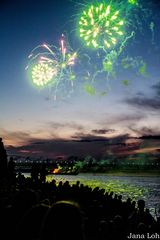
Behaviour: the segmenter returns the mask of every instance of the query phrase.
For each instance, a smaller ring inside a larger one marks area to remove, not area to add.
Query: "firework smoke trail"
[[[65,61],[65,57],[66,53],[67,50],[65,46],[65,41],[64,36],[62,33],[62,37],[60,41],[61,49],[62,54],[63,58],[63,61]]]
[[[154,44],[154,29],[155,25],[154,27],[154,22],[151,22],[149,26],[151,31],[152,37],[152,44]]]
[[[55,54],[51,49],[49,46],[50,45],[45,44],[41,45],[48,50],[52,55],[56,55]]]
[[[127,41],[132,38],[135,34],[135,33],[133,30],[130,35],[127,37],[125,39],[122,43],[120,47],[118,52],[118,56],[122,53],[123,49],[124,48]]]

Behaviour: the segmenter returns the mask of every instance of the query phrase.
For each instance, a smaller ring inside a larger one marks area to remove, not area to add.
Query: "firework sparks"
[[[105,47],[106,48],[110,48],[114,47],[117,43],[119,39],[124,33],[123,29],[124,21],[121,17],[119,11],[114,9],[113,5],[108,5],[104,3],[98,3],[100,4],[91,5],[85,12],[84,10],[82,14],[79,21],[79,30],[80,36],[85,42],[87,46],[91,46],[95,48]]]

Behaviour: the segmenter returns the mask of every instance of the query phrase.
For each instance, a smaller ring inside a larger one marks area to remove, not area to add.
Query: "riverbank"
[[[159,177],[160,175],[160,170],[151,170],[143,171],[137,170],[133,171],[125,170],[121,171],[117,170],[110,170],[106,172],[82,172],[82,174],[100,175],[115,176],[137,176],[141,177],[139,176],[152,177]]]
[[[66,174],[65,173],[53,174],[52,175],[77,175],[81,174],[92,175],[99,176],[97,175],[112,176],[133,176],[142,177],[140,176],[149,177],[160,177],[160,170],[152,170],[142,171],[134,170],[136,171],[126,170],[121,171],[119,170],[108,170],[110,171],[102,172],[94,172],[90,171],[86,172],[82,172],[82,171],[74,173]],[[22,173],[24,174],[28,174],[26,173],[30,174],[31,172],[31,170],[23,171],[22,169]],[[52,174],[48,173],[47,175],[51,175]]]

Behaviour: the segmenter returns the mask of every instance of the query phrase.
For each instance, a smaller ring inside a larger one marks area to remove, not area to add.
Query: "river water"
[[[71,185],[72,184],[76,182],[78,180],[85,185],[88,185],[94,188],[96,187],[103,188],[107,191],[112,191],[117,194],[121,194],[123,200],[127,199],[129,197],[134,200],[136,201],[139,199],[144,199],[146,203],[146,208],[149,208],[151,213],[155,218],[157,214],[160,215],[160,211],[158,214],[158,212],[160,209],[160,176],[115,176],[103,174],[79,174],[75,176],[73,175],[48,175],[47,177],[47,181],[51,182],[54,178],[58,184],[59,181],[69,181]]]

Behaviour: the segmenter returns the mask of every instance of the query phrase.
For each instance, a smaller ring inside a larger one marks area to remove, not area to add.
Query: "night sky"
[[[159,1],[139,1],[144,10],[141,16],[142,12],[136,12],[138,21],[142,20],[141,24],[127,27],[133,27],[136,32],[135,37],[129,40],[126,45],[124,51],[124,57],[128,56],[133,59],[141,59],[145,65],[145,74],[137,70],[141,67],[124,69],[117,63],[117,73],[113,80],[110,81],[110,87],[107,94],[105,88],[106,81],[104,75],[100,76],[96,79],[96,87],[101,89],[101,93],[105,92],[104,96],[97,91],[95,94],[88,94],[84,89],[85,82],[84,77],[85,67],[82,58],[85,54],[93,59],[93,64],[88,65],[88,72],[93,74],[93,69],[98,69],[101,59],[97,54],[95,50],[89,49],[82,42],[77,33],[77,29],[78,17],[85,5],[93,1],[72,1],[66,0],[60,1],[52,0],[37,0],[33,1],[29,0],[6,0],[0,2],[0,27],[1,31],[0,44],[1,59],[0,64],[0,133],[9,154],[13,154],[51,157],[75,155],[89,155],[100,156],[110,151],[116,152],[118,154],[131,154],[137,152],[153,152],[160,148],[160,139],[154,140],[154,136],[160,136],[160,22],[160,6]],[[28,56],[32,50],[38,45],[44,43],[49,44],[58,45],[62,34],[66,32],[71,48],[78,52],[78,60],[74,70],[78,72],[74,83],[73,92],[68,94],[63,89],[60,93],[60,97],[55,100],[49,88],[39,89],[32,85],[28,74],[25,69],[28,64]],[[153,136],[153,139],[148,139],[145,143],[136,138],[149,135]],[[123,149],[119,147],[119,143],[129,143]],[[154,23],[153,32],[150,28],[150,23]]]

